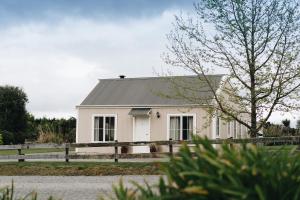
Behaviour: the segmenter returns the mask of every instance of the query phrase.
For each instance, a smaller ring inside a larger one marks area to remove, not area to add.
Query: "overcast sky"
[[[99,78],[113,78],[123,73],[128,77],[152,76],[166,68],[161,58],[161,54],[166,51],[166,35],[171,29],[175,14],[182,12],[192,12],[192,0],[53,0],[0,0],[0,85],[8,84],[22,87],[29,97],[29,102],[27,109],[37,117],[65,117],[76,116],[75,106],[80,104],[84,98],[97,83]],[[279,121],[283,116],[272,118]]]

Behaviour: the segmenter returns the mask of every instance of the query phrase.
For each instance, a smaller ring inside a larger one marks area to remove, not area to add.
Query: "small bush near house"
[[[159,150],[158,146],[154,143],[153,143],[149,145],[150,149],[150,152],[153,153],[159,152]]]
[[[156,187],[151,187],[146,184],[146,187],[135,184],[134,189],[128,189],[122,183],[118,186],[114,188],[115,196],[119,199],[128,199],[132,200],[143,199],[231,199],[259,199],[261,200],[268,199],[295,200],[300,199],[300,156],[294,152],[279,151],[273,152],[269,152],[264,149],[259,149],[254,146],[245,145],[238,149],[230,148],[229,145],[223,145],[220,150],[216,150],[207,139],[198,139],[194,140],[196,145],[194,148],[195,155],[193,155],[191,150],[185,144],[180,150],[179,157],[174,157],[163,169],[167,177],[167,181],[162,177]]]
[[[127,146],[122,146],[121,149],[121,153],[123,154],[127,154],[129,151],[129,147]]]
[[[43,126],[45,127],[39,126],[38,131],[39,129],[39,132],[37,140],[38,143],[63,143],[63,138],[59,135],[54,132],[52,127],[50,126]]]

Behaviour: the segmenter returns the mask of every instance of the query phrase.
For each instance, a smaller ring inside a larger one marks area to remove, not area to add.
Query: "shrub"
[[[12,144],[16,143],[15,142],[14,135],[12,132],[7,131],[3,131],[1,132],[3,139],[3,144],[7,145]]]
[[[64,142],[62,136],[54,132],[52,127],[50,126],[39,126],[39,133],[37,141],[39,143],[62,143]]]
[[[194,139],[195,145],[193,149],[194,153],[184,143],[179,152],[179,157],[174,157],[163,169],[167,177],[167,182],[162,177],[156,187],[142,186],[135,184],[135,189],[130,189],[126,188],[121,184],[113,189],[117,199],[129,199],[133,200],[138,199],[262,199],[296,199],[300,199],[300,155],[292,152],[280,151],[272,152],[262,148],[257,148],[252,145],[244,145],[240,148],[230,148],[229,145],[223,145],[218,151],[214,148],[207,139]]]
[[[5,144],[3,142],[3,137],[1,133],[0,134],[0,145],[1,145]]]
[[[148,146],[150,147],[150,152],[153,153],[160,151],[159,150],[158,146],[154,143],[152,143]]]
[[[129,147],[127,146],[122,146],[121,149],[121,153],[123,154],[127,154],[129,151]]]

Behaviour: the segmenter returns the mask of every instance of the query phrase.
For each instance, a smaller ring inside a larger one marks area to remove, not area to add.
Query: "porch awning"
[[[151,112],[151,108],[132,108],[128,114],[134,116],[149,116]]]

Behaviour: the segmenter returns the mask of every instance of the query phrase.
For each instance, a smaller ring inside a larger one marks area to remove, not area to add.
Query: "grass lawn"
[[[50,176],[76,176],[81,175],[86,176],[109,175],[153,175],[160,174],[160,163],[147,162],[143,163],[138,162],[118,163],[117,164],[113,163],[89,162],[72,162],[68,163],[62,162],[26,162],[22,163],[10,162],[6,162],[4,163],[0,163],[0,175],[11,176],[33,175]]]
[[[61,148],[48,148],[50,149],[46,148],[37,148],[35,149],[22,149],[22,153],[29,154],[39,153],[43,153],[60,152],[64,152],[65,150]],[[17,154],[17,150],[0,150],[0,155],[15,155]],[[74,151],[74,147],[73,149],[70,149],[70,151]]]
[[[264,148],[269,151],[279,151],[277,150],[284,151],[290,151],[297,148],[299,146],[297,145],[284,145],[280,146],[265,146],[261,147]]]

